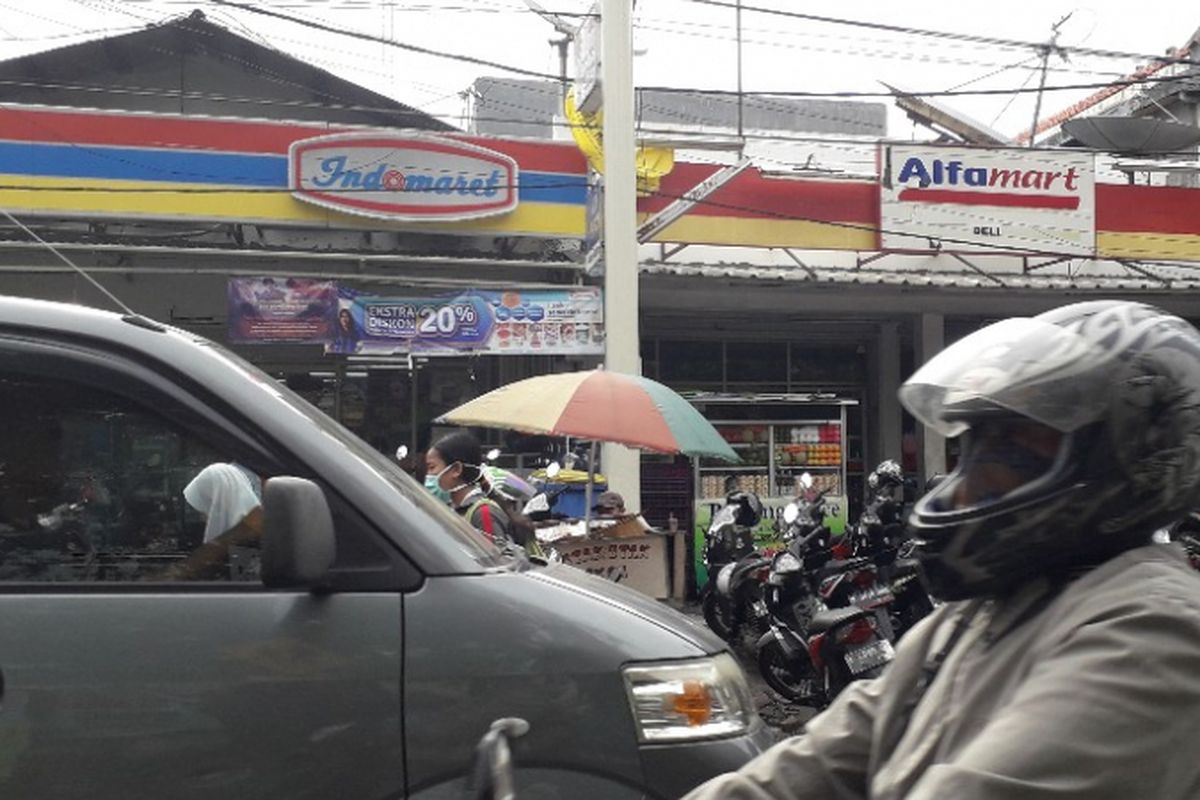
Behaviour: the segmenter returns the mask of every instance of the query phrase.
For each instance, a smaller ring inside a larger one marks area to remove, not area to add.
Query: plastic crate
[[[557,494],[552,510],[555,514],[581,519],[585,517],[587,508],[586,503],[586,482],[580,483],[562,483],[550,482],[545,484],[544,491],[552,496],[561,489],[561,493]],[[592,502],[594,506],[599,495],[607,489],[607,483],[603,481],[594,481],[593,486]]]

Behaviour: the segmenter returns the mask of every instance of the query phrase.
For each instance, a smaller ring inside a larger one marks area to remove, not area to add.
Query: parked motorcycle
[[[768,572],[771,556],[755,549],[753,532],[762,519],[762,506],[758,496],[750,492],[735,491],[727,496],[725,505],[714,514],[705,537],[704,560],[710,578],[701,594],[702,611],[707,624],[718,636],[732,643],[738,642],[745,631],[750,630],[755,638],[766,629],[767,611],[762,598],[762,587]]]
[[[1200,571],[1200,511],[1191,511],[1184,518],[1174,523],[1156,534],[1156,541],[1177,542],[1182,546],[1193,568]]]
[[[765,592],[770,628],[757,642],[757,656],[760,673],[770,687],[791,701],[820,708],[825,706],[853,680],[877,675],[893,658],[889,617],[890,592],[875,585],[875,567],[869,558],[841,559],[830,545],[829,529],[824,523],[823,504],[824,492],[805,502],[789,505],[784,513],[789,532],[788,548],[773,558]]]
[[[890,589],[894,599],[891,605],[891,624],[896,641],[934,609],[934,603],[929,593],[919,564],[911,555],[911,546],[903,523],[906,510],[905,491],[910,487],[898,463],[886,459],[871,473],[867,482],[872,495],[852,534],[852,549],[853,555],[870,558],[879,570],[879,582]]]

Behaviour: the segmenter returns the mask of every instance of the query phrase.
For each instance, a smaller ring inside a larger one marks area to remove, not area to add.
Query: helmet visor
[[[1026,419],[1007,418],[983,421],[973,426],[965,438],[960,467],[956,472],[960,476],[954,483],[952,496],[944,498],[942,502],[957,510],[987,505],[1017,495],[1052,472],[1068,437],[1056,429]]]
[[[1095,341],[1065,328],[1035,319],[1014,318],[992,324],[951,345],[922,366],[899,390],[899,400],[919,421],[947,437],[959,435],[970,426],[970,418],[981,410],[1005,410],[1041,423],[1065,434],[1101,419],[1107,406],[1109,385],[1119,365],[1117,359]]]

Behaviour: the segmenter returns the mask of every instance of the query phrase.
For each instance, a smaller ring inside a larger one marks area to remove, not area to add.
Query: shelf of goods
[[[755,492],[761,496],[796,495],[804,490],[798,479],[805,471],[812,474],[816,489],[827,489],[830,494],[839,494],[843,489],[845,457],[844,423],[837,420],[798,421],[731,423],[713,423],[718,431],[742,459],[739,464],[731,465],[707,459],[700,462],[697,478],[697,489],[700,497],[711,498],[724,497],[729,478],[736,478],[739,489]]]

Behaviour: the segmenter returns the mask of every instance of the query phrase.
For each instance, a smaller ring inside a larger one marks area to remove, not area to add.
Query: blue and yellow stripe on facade
[[[584,236],[587,183],[584,163],[570,145],[552,146],[548,155],[539,157],[532,143],[497,140],[498,149],[515,151],[519,166],[518,207],[500,216],[460,222],[401,223],[328,210],[297,199],[289,191],[286,140],[281,143],[280,126],[229,120],[220,127],[245,127],[246,153],[198,148],[194,136],[187,146],[172,146],[157,132],[186,130],[188,119],[176,117],[156,126],[157,117],[145,116],[147,124],[137,127],[152,144],[130,141],[98,143],[87,138],[110,114],[56,114],[53,137],[36,128],[40,141],[14,139],[13,133],[30,132],[30,126],[8,126],[0,119],[0,205],[15,212],[145,219],[234,221],[343,228],[402,229],[435,232],[499,234],[575,238]],[[294,139],[308,138],[313,132],[297,125]],[[255,142],[254,133],[265,129],[269,135]],[[539,159],[555,169],[537,169]],[[24,113],[38,115],[38,109],[21,109]],[[4,116],[10,120],[14,109],[10,105]],[[486,147],[491,140],[473,140]]]

